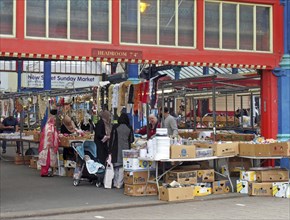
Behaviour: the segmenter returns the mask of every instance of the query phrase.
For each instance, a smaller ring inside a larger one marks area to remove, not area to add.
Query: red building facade
[[[283,9],[278,0],[226,0],[222,1],[208,0],[93,0],[74,1],[36,0],[14,1],[0,0],[1,5],[0,34],[0,55],[2,59],[31,59],[99,61],[136,63],[170,64],[175,65],[217,67],[244,68],[252,68],[262,70],[262,121],[263,133],[265,137],[274,137],[277,133],[277,82],[271,71],[278,66],[283,54]]]

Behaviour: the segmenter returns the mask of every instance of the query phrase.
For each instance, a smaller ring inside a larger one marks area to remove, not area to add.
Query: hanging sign
[[[92,51],[92,56],[94,57],[107,58],[132,59],[142,59],[142,51],[137,51],[121,50],[117,50],[101,49],[93,48]]]
[[[72,75],[56,74],[52,74],[51,79],[51,87],[55,89],[63,88],[61,89],[70,88],[80,88],[84,87],[97,86],[99,82],[99,76],[85,75]],[[40,73],[22,73],[22,87],[27,88],[43,88],[44,85],[43,80],[44,74]]]

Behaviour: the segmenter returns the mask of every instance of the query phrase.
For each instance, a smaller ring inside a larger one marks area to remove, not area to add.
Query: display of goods
[[[179,131],[178,134],[179,136],[186,139],[190,138],[193,139],[197,139],[199,135],[199,131],[187,131],[189,132],[185,131]]]

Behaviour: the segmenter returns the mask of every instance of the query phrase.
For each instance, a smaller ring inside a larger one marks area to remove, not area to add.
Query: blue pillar
[[[51,61],[44,61],[44,69],[43,86],[44,84],[43,89],[46,90],[51,90]],[[44,127],[48,118],[48,110],[47,108],[43,119],[42,118],[41,126],[41,130]]]
[[[139,81],[138,64],[127,64],[128,76],[128,81],[131,81],[133,85],[134,84],[138,84],[140,80]],[[129,118],[134,129],[136,129],[140,128],[141,124],[141,121],[138,120],[138,115],[135,115],[132,108],[131,113],[129,116]],[[134,123],[131,122],[134,121]]]
[[[175,67],[174,66],[173,70],[175,74],[175,80],[179,80],[180,79],[180,75],[181,67],[177,67],[179,66]]]
[[[51,61],[44,61],[44,87],[43,89],[46,90],[51,90]]]
[[[22,89],[21,82],[22,82],[21,78],[23,70],[23,61],[21,60],[17,60],[17,79],[18,77],[17,84],[17,91],[20,92],[21,92],[21,87]]]
[[[284,47],[284,54],[280,63],[280,68],[276,68],[273,72],[278,78],[278,132],[277,139],[284,141],[290,141],[290,110],[289,112],[290,106],[290,0],[279,0],[284,7]],[[289,158],[285,158],[280,161],[280,166],[286,168],[290,169],[290,165]]]
[[[238,72],[238,68],[232,68],[232,74],[237,74]]]
[[[203,75],[209,75],[209,67],[203,67]]]

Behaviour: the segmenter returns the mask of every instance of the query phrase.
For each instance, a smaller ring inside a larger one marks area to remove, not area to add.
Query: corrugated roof
[[[191,66],[185,66],[187,67],[182,67],[180,73],[180,79],[192,78],[195,77],[199,76],[203,76],[203,67]],[[224,68],[214,67],[210,67],[209,69],[209,73],[210,75],[219,74],[232,74],[232,68]],[[238,74],[245,74],[252,73],[256,73],[256,69],[238,68]],[[166,70],[158,71],[159,74],[166,74],[172,78],[173,79],[175,79],[175,74],[173,69],[170,69]]]

